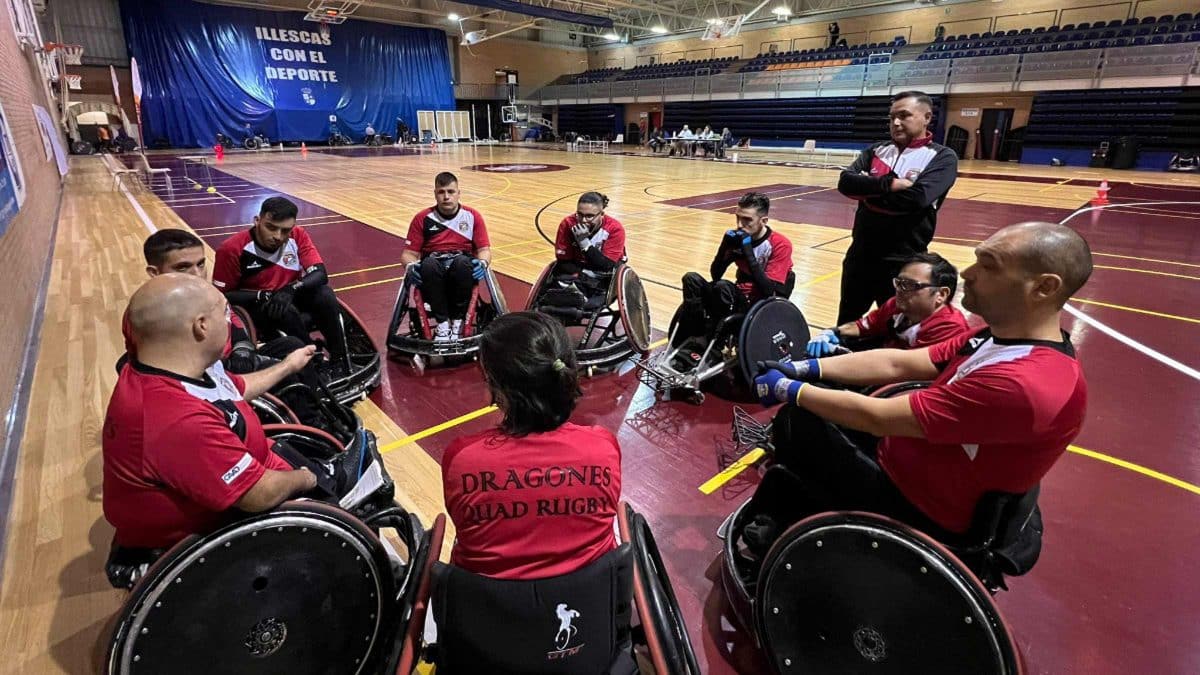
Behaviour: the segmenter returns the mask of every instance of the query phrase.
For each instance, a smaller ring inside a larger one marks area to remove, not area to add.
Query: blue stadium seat
[[[1133,36],[1133,30],[1128,28],[1124,28],[1117,32],[1117,37],[1122,37],[1127,38]]]
[[[1193,20],[1193,15],[1190,13],[1180,13],[1176,18],[1176,22],[1185,22]]]
[[[1146,45],[1148,41],[1147,37],[1143,36],[1138,36],[1133,39],[1132,44],[1134,46],[1142,46]]]
[[[1086,30],[1090,28],[1092,26],[1087,22],[1083,22],[1078,24],[1075,28],[1077,29],[1075,30]]]
[[[1108,22],[1107,26],[1110,28],[1115,28],[1121,26],[1123,22],[1119,19],[1115,19]]]
[[[1032,34],[1040,34],[1046,31],[1046,27],[1037,27],[1032,30]],[[1022,29],[1021,34],[1026,34],[1026,29]]]
[[[1195,42],[1200,40],[1200,32],[1192,32],[1188,37],[1188,41]]]
[[[968,39],[973,40],[975,40],[980,39],[980,35],[977,33],[974,33],[970,34]]]
[[[1127,18],[1124,23],[1125,26],[1136,26],[1140,21],[1136,18]]]
[[[1130,42],[1128,38],[1118,38],[1110,42],[1109,46],[1114,47],[1124,47],[1128,46]]]
[[[1060,29],[1064,32],[1068,32],[1071,31],[1075,29],[1075,25],[1073,24],[1066,24]]]
[[[1164,35],[1155,35],[1150,39],[1150,44],[1155,45],[1160,45],[1165,43],[1166,39]]]
[[[1166,44],[1174,44],[1183,42],[1183,35],[1176,33],[1168,36],[1166,40]]]
[[[1141,25],[1152,24],[1156,22],[1156,18],[1151,16],[1141,18]]]
[[[1175,19],[1173,15],[1163,15],[1158,18],[1158,23],[1166,23],[1173,22]]]
[[[991,38],[992,36],[992,32],[990,31],[986,31],[979,36],[983,39]]]

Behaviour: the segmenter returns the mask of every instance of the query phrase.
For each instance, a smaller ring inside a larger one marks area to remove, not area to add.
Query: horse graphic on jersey
[[[569,609],[567,604],[563,603],[559,603],[556,608],[556,615],[560,622],[560,626],[555,637],[555,647],[561,651],[566,649],[570,642],[577,632],[576,627],[572,625],[573,620],[580,617],[580,613],[574,609]]]

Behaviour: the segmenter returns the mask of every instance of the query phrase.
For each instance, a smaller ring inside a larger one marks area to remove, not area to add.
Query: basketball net
[[[325,21],[321,21],[319,24],[319,33],[323,39],[328,39],[330,35],[331,29],[329,23]]]
[[[738,34],[746,15],[734,15],[736,16],[725,17],[714,19],[706,28],[701,40],[717,40],[734,36]]]
[[[55,43],[46,43],[44,46],[45,51],[52,53],[56,51],[61,52],[65,65],[82,65],[81,60],[83,49],[82,45]]]
[[[82,88],[81,84],[82,78],[80,75],[67,74],[65,77],[67,83],[70,90],[81,90]]]

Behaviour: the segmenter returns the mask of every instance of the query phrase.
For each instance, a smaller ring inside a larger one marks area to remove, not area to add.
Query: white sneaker
[[[434,338],[434,342],[448,342],[452,340],[451,328],[449,322],[439,322],[436,328]]]
[[[453,340],[457,340],[461,338],[462,333],[462,329],[463,319],[456,319],[451,322],[450,332]]]

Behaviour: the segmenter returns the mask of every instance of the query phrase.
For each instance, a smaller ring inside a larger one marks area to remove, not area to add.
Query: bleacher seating
[[[622,71],[614,80],[619,81],[639,80],[694,76],[698,74],[716,74],[726,70],[737,58],[732,57],[714,58],[692,61],[680,61],[668,64],[640,65],[630,70]]]
[[[1080,147],[1093,148],[1103,141],[1113,141],[1122,136],[1136,136],[1144,149],[1169,151],[1196,146],[1195,130],[1200,127],[1200,88],[1167,88],[1118,89],[1040,92],[1033,100],[1025,146]]]
[[[568,82],[572,84],[586,84],[606,81],[623,69],[619,67],[611,67],[602,69],[590,69],[574,76]]]
[[[1178,16],[1168,15],[1104,22],[1072,24],[1033,29],[1012,30],[1001,32],[952,36],[936,39],[917,57],[920,61],[1000,55],[1053,52],[1116,47],[1168,44],[1200,41],[1200,22],[1190,13],[1183,13]]]
[[[794,50],[783,52],[759,54],[740,68],[739,72],[747,73],[835,66],[865,64],[872,56],[891,55],[907,43],[903,36],[898,36],[889,43],[868,43],[852,46],[837,46],[818,49]]]
[[[558,129],[560,134],[575,133],[588,136],[593,139],[607,139],[620,131],[621,122],[613,120],[624,120],[624,106],[611,104],[594,104],[590,105],[571,105],[558,107]]]

